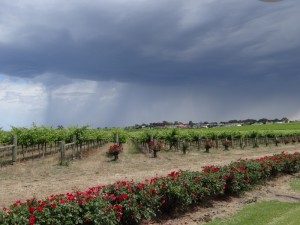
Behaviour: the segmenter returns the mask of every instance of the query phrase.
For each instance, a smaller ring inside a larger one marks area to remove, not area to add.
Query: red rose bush
[[[116,144],[115,144],[111,146],[110,146],[107,152],[106,151],[106,156],[109,157],[114,157],[113,159],[114,161],[118,160],[118,157],[119,155],[122,151],[122,147],[120,145]]]

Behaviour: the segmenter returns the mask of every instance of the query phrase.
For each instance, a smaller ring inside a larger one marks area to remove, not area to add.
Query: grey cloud
[[[81,1],[64,7],[60,10],[53,5],[48,8],[40,6],[32,9],[26,8],[20,17],[16,16],[15,35],[11,43],[0,43],[0,63],[2,72],[10,75],[30,77],[45,73],[63,74],[72,78],[83,78],[102,81],[114,80],[122,82],[157,83],[168,83],[173,85],[177,83],[207,82],[231,74],[238,77],[242,73],[249,77],[249,70],[263,60],[276,57],[279,61],[283,59],[282,55],[286,50],[297,49],[290,57],[299,58],[299,38],[300,29],[296,29],[290,22],[299,20],[299,4],[295,2],[289,2],[270,8],[259,3],[242,3],[232,0],[227,2],[211,1],[189,1],[185,3],[178,1],[146,1],[123,4],[119,1],[85,4]],[[294,62],[285,62],[280,64],[285,68],[292,67]],[[269,66],[260,65],[261,73],[269,71]],[[275,71],[279,66],[275,63]]]
[[[152,0],[73,1],[71,5],[68,1],[42,1],[34,0],[14,1],[2,0],[0,4],[0,73],[15,77],[27,78],[36,83],[44,83],[48,98],[45,113],[45,123],[74,125],[74,121],[83,124],[96,124],[100,126],[114,126],[162,120],[216,120],[221,117],[225,120],[241,117],[278,117],[292,115],[299,111],[297,97],[300,93],[299,88],[300,30],[297,23],[300,19],[300,2],[288,0],[275,4],[269,4],[259,1],[219,0]],[[76,91],[72,85],[71,92],[61,91],[71,84],[76,84]],[[93,85],[84,83],[85,80],[97,81]],[[94,92],[85,92],[85,87],[89,87]]]

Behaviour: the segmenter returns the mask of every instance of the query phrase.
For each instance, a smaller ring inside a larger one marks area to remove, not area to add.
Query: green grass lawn
[[[224,220],[217,220],[206,224],[209,225],[300,225],[300,203],[293,203],[274,201],[265,201],[267,202],[258,203],[254,205],[250,205],[242,210],[234,216],[228,219]]]
[[[292,180],[291,185],[292,190],[295,191],[300,192],[300,178],[296,178]]]

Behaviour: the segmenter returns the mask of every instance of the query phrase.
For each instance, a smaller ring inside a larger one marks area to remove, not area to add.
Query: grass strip
[[[300,178],[295,178],[293,179],[292,179],[291,183],[291,187],[293,191],[300,192]]]
[[[267,201],[248,206],[242,210],[232,217],[225,220],[216,220],[212,222],[207,224],[208,225],[254,225],[252,224],[259,225],[298,225],[300,220],[300,203],[295,203],[275,201]]]

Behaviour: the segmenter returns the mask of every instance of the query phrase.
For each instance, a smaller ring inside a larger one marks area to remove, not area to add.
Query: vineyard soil
[[[184,155],[180,152],[171,151],[158,153],[158,158],[152,158],[150,154],[138,153],[134,146],[129,144],[124,146],[124,151],[120,155],[119,160],[115,162],[109,160],[105,155],[108,145],[101,148],[84,154],[83,159],[72,161],[67,166],[59,166],[59,158],[52,156],[41,159],[37,159],[19,163],[13,165],[0,168],[0,207],[8,206],[16,200],[25,200],[32,197],[39,198],[43,198],[52,194],[65,193],[80,190],[85,190],[89,187],[108,184],[120,180],[132,180],[141,181],[155,176],[165,175],[174,170],[200,170],[204,166],[213,164],[218,165],[223,165],[241,158],[257,158],[261,156],[270,155],[284,151],[291,153],[300,150],[300,144],[295,144],[255,148],[239,149],[230,149],[230,151],[224,151],[221,149],[210,149],[210,153],[205,153],[205,149],[189,151]],[[214,203],[214,208],[205,208],[200,210],[200,212],[190,212],[179,218],[168,218],[159,222],[151,221],[144,224],[198,224],[207,219],[229,215],[241,208],[246,200],[253,201],[265,199],[273,199],[277,196],[273,193],[283,194],[291,192],[288,182],[291,176],[286,176],[270,182],[267,188],[261,187],[254,191],[246,194],[245,199],[233,198],[228,202],[220,201]],[[277,198],[283,198],[278,195]]]

